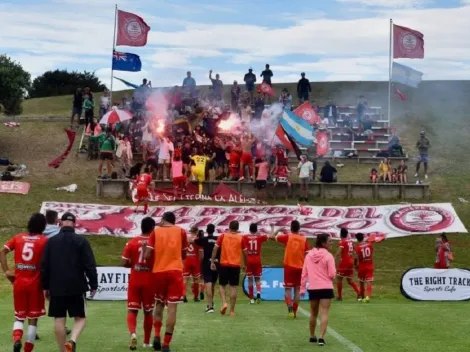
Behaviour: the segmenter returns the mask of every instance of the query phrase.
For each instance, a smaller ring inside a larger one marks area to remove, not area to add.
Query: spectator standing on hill
[[[306,156],[302,154],[301,159],[298,165],[299,174],[300,192],[300,196],[299,201],[304,201],[308,202],[309,193],[308,186],[309,182],[313,179],[313,174],[314,170],[312,162],[308,161]]]
[[[218,74],[217,73],[214,80],[212,77],[212,70],[210,70],[209,73],[209,79],[210,79],[212,83],[212,87],[215,100],[220,101],[224,100],[223,99],[223,83],[220,79],[220,75]]]
[[[196,83],[195,79],[191,76],[191,72],[189,70],[187,73],[187,77],[184,78],[183,83],[183,89],[185,90],[193,96],[194,91],[195,93],[196,87]]]
[[[105,88],[103,94],[103,95],[100,99],[100,109],[99,111],[100,119],[107,113],[110,105],[109,90]]]
[[[273,77],[273,73],[271,69],[269,64],[266,64],[264,72],[263,70],[260,76],[264,79],[263,80],[262,82],[267,84],[271,86],[272,86],[271,77]]]
[[[401,146],[399,141],[399,137],[394,134],[396,133],[394,133],[391,138],[389,142],[388,150],[390,158],[391,157],[404,157],[404,154],[402,146]]]
[[[332,166],[329,161],[326,161],[320,173],[320,182],[329,183],[337,182],[337,169]]]
[[[233,112],[237,112],[239,109],[239,103],[241,92],[241,90],[239,86],[237,81],[234,81],[231,90],[231,107]]]
[[[112,134],[112,130],[109,126],[105,133],[102,133],[98,136],[90,136],[89,138],[94,140],[98,140],[100,151],[99,178],[102,176],[102,171],[105,160],[107,165],[107,172],[103,178],[108,178],[111,174],[113,165],[114,153],[116,149],[116,142]]]
[[[428,177],[427,173],[428,167],[428,151],[430,147],[430,143],[426,136],[424,131],[420,131],[420,138],[417,142],[416,147],[418,148],[419,154],[417,163],[416,168],[416,172],[415,177],[419,177],[419,172],[421,163],[425,164],[424,165],[425,176],[426,180]]]
[[[299,81],[297,87],[297,92],[299,99],[300,104],[301,104],[306,101],[309,101],[309,95],[311,92],[311,86],[309,80],[305,77],[305,73],[303,72],[302,71],[301,76],[302,77]]]
[[[83,93],[81,88],[77,86],[77,89],[73,97],[73,105],[72,109],[71,126],[73,127],[75,118],[78,122],[78,119],[79,121],[82,114],[83,104]]]
[[[325,106],[324,111],[324,117],[327,117],[336,127],[337,125],[337,117],[338,119],[337,111],[337,107],[333,102],[331,98],[328,100],[328,104]]]
[[[252,68],[250,67],[248,71],[249,72],[245,74],[244,79],[246,89],[249,93],[250,97],[250,102],[253,103],[254,92],[255,88],[255,84],[257,79],[255,74],[253,72]]]
[[[85,129],[90,122],[92,122],[94,115],[94,109],[95,105],[93,100],[89,94],[85,94],[84,97],[83,105],[84,117],[80,119],[80,123],[85,125]]]

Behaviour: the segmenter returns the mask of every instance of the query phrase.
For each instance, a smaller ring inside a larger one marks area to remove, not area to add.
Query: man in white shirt
[[[160,147],[158,157],[158,163],[159,169],[157,179],[162,175],[162,179],[165,181],[170,181],[170,164],[174,150],[174,145],[170,137],[164,137],[160,139]]]
[[[299,202],[304,200],[308,203],[308,197],[309,193],[308,188],[309,181],[313,179],[313,163],[310,161],[308,161],[306,156],[302,155],[298,166],[299,172],[300,194]]]

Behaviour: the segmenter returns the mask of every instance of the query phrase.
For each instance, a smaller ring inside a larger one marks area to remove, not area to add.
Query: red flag
[[[395,87],[394,90],[395,94],[398,96],[401,101],[406,101],[407,99],[407,98],[404,93],[403,93]]]
[[[281,142],[282,142],[289,151],[294,151],[294,148],[288,138],[284,130],[280,124],[279,124],[276,131],[276,135]]]
[[[118,10],[117,38],[116,45],[117,46],[123,45],[137,47],[145,46],[147,43],[147,38],[150,28],[143,19],[139,16],[135,14]]]
[[[317,151],[316,149],[317,156],[323,156],[327,154],[329,150],[329,145],[328,132],[326,131],[322,131],[318,130],[316,134],[317,144]]]
[[[54,168],[58,168],[68,155],[73,145],[76,136],[76,132],[68,129],[64,129],[67,134],[69,141],[69,143],[64,153],[63,153],[57,158],[53,161],[48,164],[48,166]]]
[[[265,94],[269,96],[274,96],[275,94],[275,92],[273,88],[268,84],[264,82],[262,84],[258,86],[257,90],[259,94]]]
[[[421,32],[405,27],[394,25],[393,29],[394,43],[394,48],[393,57],[395,58],[424,59],[424,36]]]
[[[299,116],[300,117],[304,120],[313,125],[319,124],[321,120],[320,117],[310,103],[309,101],[305,102],[299,106],[293,111],[295,115]]]

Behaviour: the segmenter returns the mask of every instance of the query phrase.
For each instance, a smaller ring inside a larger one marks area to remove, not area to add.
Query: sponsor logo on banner
[[[0,181],[0,193],[19,194],[25,195],[29,193],[30,188],[30,184],[25,182],[7,181]]]
[[[122,267],[106,267],[97,267],[98,279],[98,288],[94,297],[90,299],[89,292],[87,294],[87,299],[96,300],[110,301],[127,300],[128,285],[130,273],[130,269]]]
[[[140,234],[140,223],[144,217],[149,216],[154,218],[158,222],[163,214],[168,211],[174,212],[176,216],[178,225],[188,231],[193,225],[203,229],[209,224],[214,224],[218,233],[226,231],[231,221],[236,220],[240,222],[240,231],[248,234],[250,223],[256,223],[261,233],[270,233],[271,225],[289,231],[291,221],[296,220],[300,221],[302,234],[309,237],[313,237],[320,233],[327,233],[337,239],[341,228],[346,228],[352,233],[362,232],[366,234],[375,233],[380,233],[389,238],[410,236],[416,234],[429,234],[445,232],[467,232],[450,203],[422,205],[411,205],[359,206],[352,207],[290,206],[239,206],[227,207],[195,205],[175,206],[158,206],[150,207],[146,215],[134,212],[135,207],[72,203],[44,202],[41,209],[43,213],[49,209],[59,213],[72,212],[77,218],[76,232],[83,234],[102,234],[127,237],[133,237]]]
[[[401,284],[401,292],[407,299],[422,301],[459,301],[470,300],[470,270],[464,269],[443,269],[421,268],[412,268],[405,272],[402,277]]]
[[[263,267],[261,283],[262,291],[262,300],[269,301],[284,301],[284,290],[283,281],[284,269],[279,267]],[[249,297],[248,292],[248,278],[245,276],[243,280],[243,289],[246,296]],[[308,300],[308,294],[302,299],[304,300]]]

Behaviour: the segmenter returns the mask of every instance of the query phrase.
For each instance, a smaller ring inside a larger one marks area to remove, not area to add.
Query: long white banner
[[[160,206],[150,207],[147,215],[134,212],[135,207],[73,203],[43,202],[41,209],[43,213],[49,209],[54,210],[61,214],[65,212],[71,212],[77,216],[77,233],[133,237],[140,234],[140,222],[145,216],[150,216],[159,221],[164,212],[170,211],[174,212],[177,218],[177,224],[187,230],[192,226],[204,228],[211,223],[215,225],[218,232],[226,231],[230,222],[236,220],[240,222],[240,231],[248,233],[250,223],[257,223],[260,231],[266,233],[270,231],[270,225],[288,230],[292,220],[298,220],[301,224],[301,232],[307,236],[314,236],[319,233],[328,233],[335,238],[339,237],[340,228],[345,228],[354,233],[377,233],[385,234],[387,238],[400,237],[421,234],[468,232],[464,226],[450,203],[444,203],[408,205],[360,206],[353,207],[317,206],[300,208],[296,206],[241,206],[237,207],[223,206]]]

